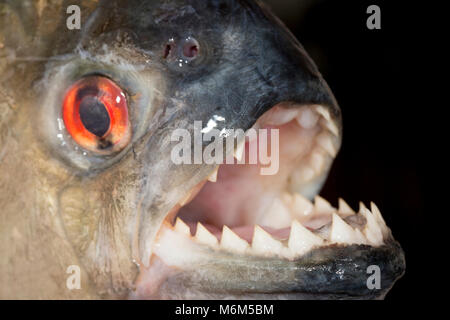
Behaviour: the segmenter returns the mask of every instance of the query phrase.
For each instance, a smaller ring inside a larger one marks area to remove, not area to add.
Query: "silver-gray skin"
[[[175,165],[170,158],[170,132],[177,128],[189,128],[195,119],[207,122],[214,114],[225,118],[218,128],[250,128],[265,111],[282,101],[294,102],[296,106],[319,104],[328,107],[334,120],[340,124],[340,110],[331,92],[312,61],[299,43],[267,9],[251,0],[197,0],[25,1],[0,0],[0,298],[124,298],[134,290],[139,268],[136,261],[148,261],[151,244],[167,213],[179,202],[181,197],[210,174],[212,167],[205,165]],[[291,261],[216,253],[205,249],[205,261],[194,271],[182,272],[168,279],[162,297],[172,297],[347,298],[381,298],[404,271],[403,252],[395,240],[377,248],[362,245],[332,246],[315,250],[295,261]],[[73,82],[89,74],[100,74],[112,79],[127,91],[133,135],[130,144],[118,154],[103,156],[81,150],[58,126],[63,94]],[[201,57],[190,64],[163,58],[168,39],[180,40],[190,36],[196,37],[202,49]],[[366,285],[367,267],[373,263],[382,267],[382,290],[369,290]],[[69,30],[66,26],[66,7],[78,3],[82,14],[82,30]],[[82,267],[81,290],[67,290],[67,268],[77,264]]]

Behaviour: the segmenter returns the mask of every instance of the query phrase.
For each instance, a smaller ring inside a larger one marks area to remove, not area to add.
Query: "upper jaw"
[[[340,147],[340,119],[333,117],[328,108],[320,105],[303,105],[287,102],[283,102],[276,105],[263,114],[252,127],[246,131],[245,137],[240,136],[236,138],[233,156],[229,155],[204,179],[183,196],[167,215],[165,221],[173,225],[177,216],[187,220],[191,223],[204,222],[208,224],[205,228],[200,224],[198,229],[202,236],[214,242],[214,237],[208,236],[208,227],[216,227],[216,237],[220,240],[221,236],[220,231],[224,228],[226,237],[239,242],[230,228],[256,225],[254,237],[267,240],[267,228],[277,229],[282,241],[287,239],[292,222],[293,230],[307,232],[303,225],[311,229],[317,229],[331,222],[335,209],[324,199],[317,197],[315,207],[307,198],[315,197],[326,177],[332,162]],[[262,145],[266,145],[267,153],[271,153],[271,162],[277,162],[277,170],[265,174],[263,170],[270,166],[260,161]],[[320,244],[321,240],[309,237],[312,244]],[[256,162],[252,162],[252,150],[257,153]],[[178,231],[186,229],[180,219]],[[278,139],[272,140],[274,131],[278,131]],[[252,237],[247,233],[245,239],[251,243]],[[268,132],[271,138],[261,139]],[[240,241],[240,247],[245,248],[244,243]],[[284,253],[280,256],[288,256],[293,254]],[[193,225],[194,233],[198,225]]]

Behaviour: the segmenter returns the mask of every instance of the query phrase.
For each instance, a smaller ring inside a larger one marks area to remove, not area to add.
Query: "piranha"
[[[313,62],[299,42],[263,4],[252,0],[110,0],[106,1],[0,0],[0,298],[79,299],[99,298],[172,299],[262,298],[267,299],[382,299],[405,270],[404,254],[375,204],[361,204],[357,213],[340,198],[336,208],[318,194],[341,145],[342,129],[341,112],[332,93]],[[256,136],[233,137],[233,148],[223,147],[227,163],[179,162],[173,160],[174,149],[180,142],[172,134],[181,128],[195,136],[194,122],[202,122],[201,135],[213,129],[225,134],[209,141],[201,140],[202,151],[226,136],[229,129],[258,132]],[[279,160],[277,173],[263,175],[260,171],[266,164],[259,158],[253,163],[237,163],[248,158],[252,148],[267,133],[277,133],[277,140],[265,139]],[[79,8],[80,29],[68,27],[69,9],[72,4]]]

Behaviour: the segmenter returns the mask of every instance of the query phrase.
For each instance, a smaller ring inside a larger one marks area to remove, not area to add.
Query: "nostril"
[[[166,47],[165,45],[163,57],[165,60],[169,55],[172,50],[172,45],[170,44],[166,44]]]
[[[190,58],[194,58],[198,53],[198,47],[194,45],[190,45],[192,46],[185,46],[183,49],[183,55],[186,57]]]
[[[197,41],[193,38],[190,37],[186,39],[183,45],[182,52],[184,57],[191,60],[197,57],[199,53],[199,45]]]

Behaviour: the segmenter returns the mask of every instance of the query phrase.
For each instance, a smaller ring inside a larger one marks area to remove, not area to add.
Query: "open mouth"
[[[251,254],[267,256],[273,255],[289,259],[294,259],[319,246],[326,246],[333,243],[379,245],[383,245],[383,237],[389,231],[377,207],[372,202],[370,211],[362,203],[358,215],[341,198],[337,209],[324,199],[316,194],[323,182],[339,147],[339,129],[327,109],[321,106],[301,106],[279,104],[262,115],[252,128],[272,130],[279,129],[279,171],[273,175],[260,175],[262,165],[259,158],[255,164],[250,164],[251,150],[258,149],[260,136],[248,137],[235,149],[233,163],[218,166],[208,179],[198,185],[181,201],[179,211],[174,210],[167,218],[164,226],[184,235],[190,240],[220,250],[226,250],[241,254]],[[267,139],[268,149],[271,149],[271,140]],[[314,197],[314,204],[307,199]]]
[[[277,130],[279,135],[278,143],[279,169],[275,175],[261,175],[260,170],[264,165],[259,160],[251,165],[249,159],[252,147],[259,148],[260,135],[248,138],[234,149],[233,164],[222,164],[213,171],[210,176],[191,190],[168,214],[153,245],[152,253],[167,266],[185,270],[191,262],[201,260],[204,251],[227,255],[286,261],[296,261],[315,249],[337,246],[366,245],[372,247],[381,247],[389,237],[390,232],[375,204],[371,203],[370,210],[361,203],[357,214],[340,198],[338,208],[333,207],[328,201],[317,195],[325,179],[340,146],[339,124],[333,118],[328,109],[320,105],[302,106],[286,103],[281,103],[273,107],[259,118],[253,127],[258,129]],[[266,139],[270,150],[272,139]]]

